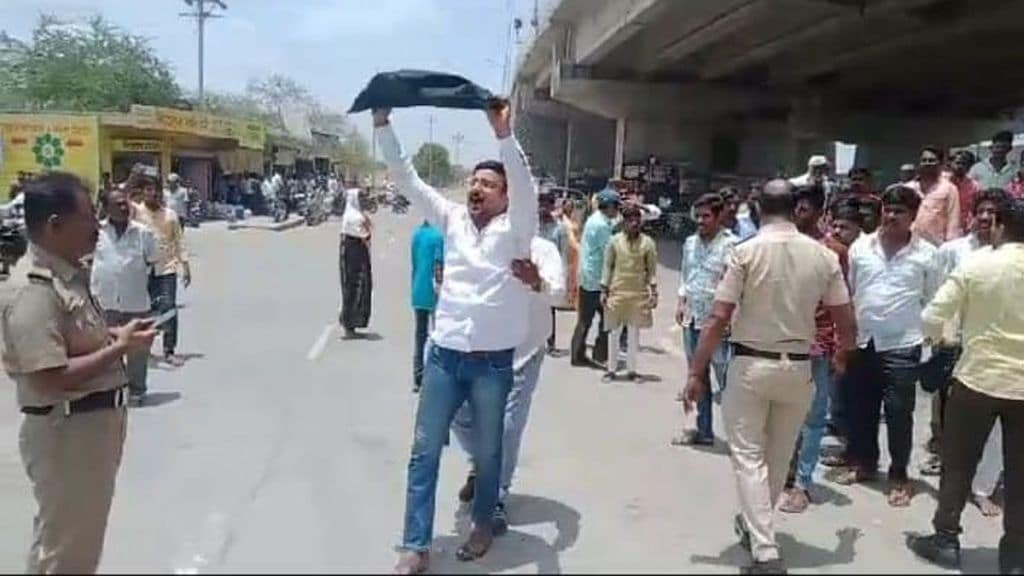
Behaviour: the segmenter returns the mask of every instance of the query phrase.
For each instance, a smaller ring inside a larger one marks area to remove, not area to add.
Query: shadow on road
[[[361,340],[368,341],[380,341],[384,338],[378,333],[370,331],[372,332],[357,332],[352,336],[348,336],[342,335],[340,340],[351,341],[357,341]]]
[[[785,566],[790,569],[813,569],[829,566],[840,566],[852,564],[856,556],[855,547],[856,541],[863,535],[859,528],[847,527],[836,532],[838,541],[834,550],[828,550],[803,543],[789,534],[780,533],[776,536]],[[716,556],[691,555],[691,562],[704,565],[741,567],[750,564],[750,555],[737,543],[729,547]]]
[[[146,395],[142,404],[137,407],[140,408],[151,408],[161,406],[179,400],[183,395],[179,392],[154,392]]]
[[[512,494],[506,502],[510,524],[509,532],[497,539],[489,552],[484,558],[472,563],[458,562],[453,553],[467,538],[471,527],[467,506],[460,507],[456,514],[456,534],[436,538],[434,547],[437,554],[432,565],[432,572],[440,574],[480,574],[518,570],[525,566],[535,566],[538,574],[558,574],[562,572],[559,555],[574,546],[580,534],[580,512],[563,503],[539,496]],[[554,523],[557,533],[552,543],[536,535],[516,529],[523,526]]]

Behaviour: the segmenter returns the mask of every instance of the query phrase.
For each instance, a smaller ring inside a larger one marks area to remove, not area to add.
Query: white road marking
[[[307,360],[312,361],[318,360],[322,355],[332,334],[335,329],[335,325],[333,323],[324,327],[324,328],[310,349],[307,355]]]

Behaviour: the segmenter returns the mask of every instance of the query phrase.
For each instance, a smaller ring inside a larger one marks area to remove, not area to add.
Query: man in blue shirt
[[[411,260],[412,268],[411,281],[412,305],[415,316],[414,381],[413,392],[419,392],[422,383],[424,350],[430,326],[437,301],[437,291],[436,286],[440,284],[443,276],[444,240],[440,232],[425,219],[413,235],[411,245]]]
[[[597,194],[598,209],[586,221],[581,239],[578,308],[578,316],[571,346],[571,363],[575,366],[590,366],[594,363],[586,358],[586,338],[596,314],[600,316],[599,334],[593,349],[593,362],[604,363],[607,359],[607,342],[608,336],[604,324],[604,312],[600,302],[601,294],[601,281],[603,272],[605,251],[611,238],[620,203],[619,194],[612,189],[606,189]]]

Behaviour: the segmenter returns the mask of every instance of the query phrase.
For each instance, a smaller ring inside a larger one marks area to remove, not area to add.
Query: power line
[[[221,0],[183,0],[190,8],[194,7],[194,11],[179,13],[179,16],[195,19],[197,24],[198,40],[198,101],[200,108],[205,108],[204,89],[204,46],[205,24],[207,19],[214,18],[220,18],[222,16],[213,12],[214,7],[218,7],[222,10],[227,10],[227,5]],[[213,5],[207,10],[207,5]]]

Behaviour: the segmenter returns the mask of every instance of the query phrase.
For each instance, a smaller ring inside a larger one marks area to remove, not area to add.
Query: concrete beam
[[[928,27],[918,27],[914,31],[899,35],[886,41],[868,43],[857,49],[838,54],[829,52],[817,54],[815,58],[808,60],[804,57],[801,64],[779,66],[777,73],[773,70],[773,78],[781,82],[792,82],[820,74],[868,63],[890,54],[898,55],[902,51],[922,46],[941,44],[948,45],[963,37],[975,35],[980,32],[996,30],[1019,30],[1021,18],[1024,14],[1024,5],[1013,3],[1001,9],[941,25]]]
[[[687,32],[674,40],[659,47],[657,55],[646,63],[645,70],[651,71],[682,60],[707,46],[736,32],[753,20],[777,7],[772,0],[744,0],[738,4],[722,1],[716,6],[720,11],[700,26]]]
[[[862,10],[858,7],[846,7],[831,3],[827,5],[835,10],[833,15],[814,23],[804,23],[794,30],[790,30],[739,55],[730,55],[723,59],[710,62],[701,68],[701,75],[706,78],[713,79],[721,78],[748,66],[768,60],[790,49],[823,37],[838,34],[842,29],[852,25],[862,24],[865,19],[885,17],[894,13],[934,3],[938,0],[880,0],[875,3],[869,4]],[[821,1],[817,0],[809,5],[822,6]]]
[[[598,5],[577,20],[574,27],[575,53],[575,63],[589,65],[596,63],[657,20],[657,14],[671,3],[667,0],[632,0],[625,2],[614,0],[606,0],[602,3],[592,2]]]
[[[703,83],[657,83],[575,77],[570,73],[562,73],[557,82],[552,83],[551,97],[589,112],[611,119],[625,118],[655,121],[683,121],[710,120],[717,116],[785,103],[783,99],[761,90],[748,90]]]

